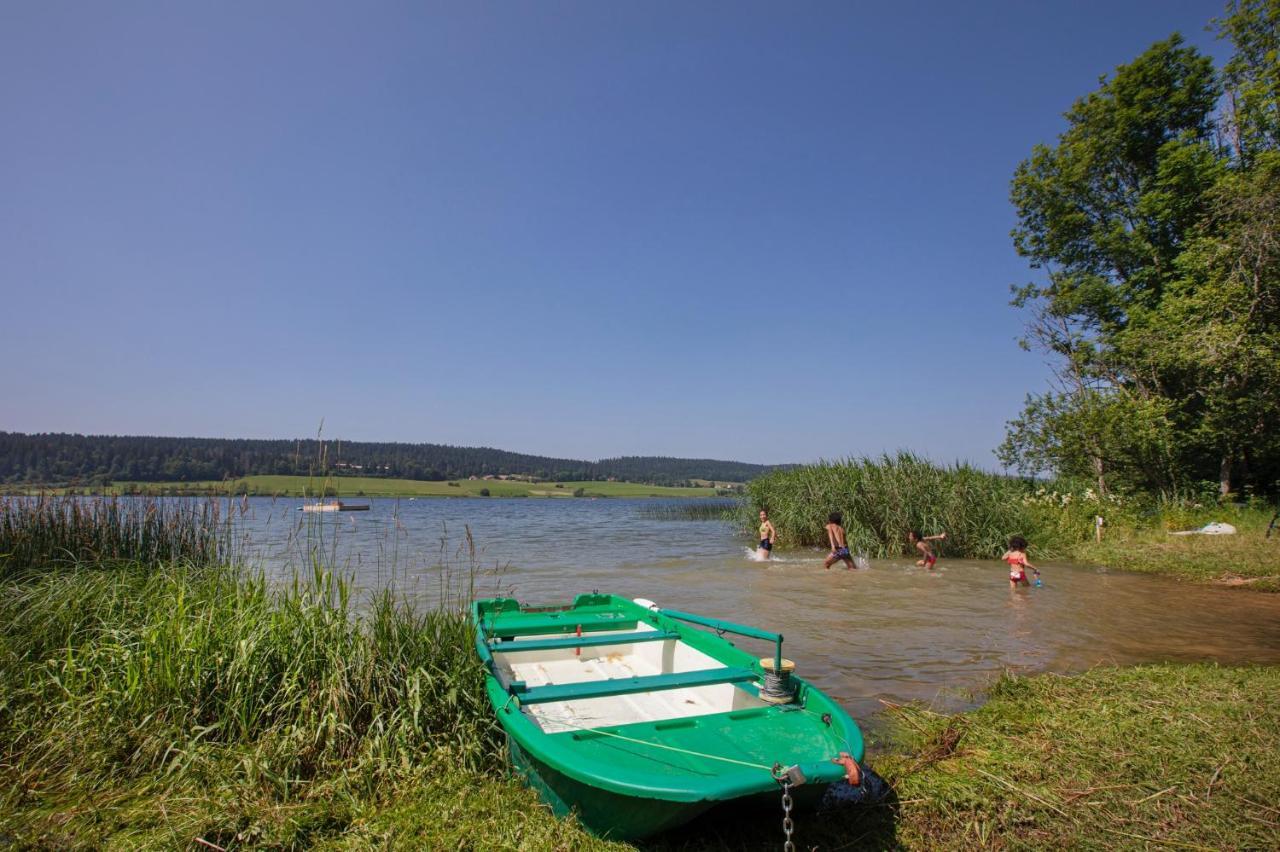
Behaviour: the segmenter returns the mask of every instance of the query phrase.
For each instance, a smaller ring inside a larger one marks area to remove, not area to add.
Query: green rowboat
[[[719,803],[756,797],[777,808],[784,781],[797,785],[790,791],[798,807],[815,803],[830,783],[845,778],[845,768],[832,761],[843,753],[861,762],[864,742],[856,724],[832,699],[790,671],[781,655],[782,635],[658,607],[650,602],[594,593],[578,595],[570,606],[530,607],[509,598],[481,599],[472,605],[477,651],[488,669],[487,693],[507,737],[513,766],[558,815],[574,813],[593,834],[621,840],[640,838],[681,825]],[[773,657],[761,660],[725,639],[725,633],[773,642]]]

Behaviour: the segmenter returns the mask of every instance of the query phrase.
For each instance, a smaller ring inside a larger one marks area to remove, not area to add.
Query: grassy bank
[[[109,845],[163,848],[188,845],[197,837],[220,846],[304,845],[347,837],[380,838],[400,827],[432,846],[469,833],[482,845],[548,840],[562,830],[529,794],[503,779],[501,745],[481,689],[483,672],[471,648],[471,631],[455,600],[421,612],[385,593],[362,613],[353,612],[349,587],[321,570],[281,590],[227,569],[138,564],[110,569],[64,568],[27,572],[0,586],[0,833],[22,845],[94,848]],[[435,818],[407,828],[397,812],[421,809]],[[500,816],[507,811],[526,815],[516,827]]]
[[[327,493],[343,497],[542,497],[551,498],[592,497],[713,497],[718,493],[715,487],[672,487],[623,482],[586,481],[556,483],[503,480],[484,480],[428,481],[371,477],[321,477],[260,475],[227,481],[180,482],[117,482],[104,489],[95,489],[110,494],[131,493],[149,495],[179,494],[190,495],[241,495],[295,497],[314,496]]]
[[[1085,541],[1075,551],[1074,556],[1082,561],[1122,570],[1163,574],[1198,582],[1211,582],[1269,592],[1280,592],[1280,528],[1267,538],[1266,533],[1271,514],[1265,510],[1216,508],[1211,511],[1202,511],[1192,520],[1177,524],[1165,522],[1155,526],[1107,531],[1103,542]],[[1196,528],[1212,520],[1226,521],[1237,528],[1238,534],[1226,536],[1174,536],[1167,527],[1182,529]]]
[[[1264,849],[1280,845],[1280,690],[1280,668],[1223,668],[1211,665],[1161,665],[1095,670],[1073,678],[1050,675],[1000,680],[981,709],[957,716],[941,716],[919,710],[899,709],[897,726],[903,747],[881,759],[878,766],[894,784],[899,801],[895,828],[898,841],[912,848],[1207,848]]]
[[[547,846],[562,837],[566,848],[601,844],[541,810],[533,796],[505,778],[503,746],[482,690],[483,675],[463,605],[472,593],[475,564],[440,565],[442,600],[430,608],[415,607],[392,589],[378,594],[357,612],[349,583],[317,565],[284,587],[215,563],[222,529],[215,504],[49,499],[0,503],[0,838],[21,848],[180,848],[203,842],[221,847],[283,847],[399,840],[406,846],[457,846],[464,836],[483,847]]]

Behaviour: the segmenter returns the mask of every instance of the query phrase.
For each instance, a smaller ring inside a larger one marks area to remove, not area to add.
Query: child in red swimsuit
[[[946,532],[931,536],[924,536],[917,530],[911,530],[908,535],[909,543],[913,545],[921,555],[921,559],[915,563],[917,567],[925,567],[932,570],[937,561],[937,557],[929,543],[933,541],[940,541],[946,538]]]
[[[1025,570],[1030,569],[1038,579],[1040,575],[1038,569],[1027,561],[1027,552],[1028,544],[1022,536],[1013,536],[1009,542],[1009,548],[1002,558],[1010,567],[1009,579],[1012,587],[1016,587],[1020,584],[1029,585]]]

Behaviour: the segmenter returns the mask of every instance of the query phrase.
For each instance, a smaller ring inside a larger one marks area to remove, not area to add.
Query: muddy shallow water
[[[944,710],[973,705],[975,693],[1005,669],[1023,672],[1080,670],[1097,664],[1211,660],[1227,663],[1280,663],[1280,595],[1189,584],[1151,575],[1128,574],[1085,565],[1039,561],[1045,586],[1010,590],[1003,563],[942,558],[934,572],[915,567],[909,559],[872,560],[869,570],[822,569],[822,551],[780,549],[768,564],[748,559],[750,540],[723,522],[655,520],[642,511],[655,501],[564,499],[375,500],[370,512],[301,516],[300,501],[254,498],[238,523],[242,555],[276,572],[302,559],[320,541],[326,560],[344,568],[365,591],[390,583],[428,601],[438,596],[442,552],[454,566],[453,578],[467,574],[466,530],[478,545],[478,593],[507,592],[529,603],[565,602],[581,591],[607,591],[784,633],[786,655],[797,661],[799,673],[836,697],[861,721],[882,708],[881,701],[929,701]]]

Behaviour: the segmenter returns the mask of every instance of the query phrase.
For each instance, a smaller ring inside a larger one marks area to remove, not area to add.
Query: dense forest
[[[1197,491],[1213,486],[1222,496],[1280,491],[1280,258],[1280,1],[1233,0],[1213,27],[1234,50],[1222,67],[1174,34],[1121,67],[1066,112],[1067,127],[1054,145],[1038,145],[1016,171],[1011,188],[1019,223],[1013,234],[1016,249],[1041,273],[1037,281],[1015,289],[1013,303],[1031,313],[1025,347],[1047,353],[1058,380],[1050,391],[1029,396],[998,454],[1005,464],[1030,474],[1045,471],[1090,478],[1098,490]]]
[[[658,457],[619,457],[595,462],[528,455],[494,449],[428,444],[302,440],[273,440],[47,434],[0,433],[0,483],[95,484],[116,481],[156,482],[221,480],[253,475],[306,475],[323,471],[336,475],[438,480],[505,474],[560,481],[612,479],[658,485],[684,485],[693,480],[744,482],[773,469],[769,466],[717,460]]]

